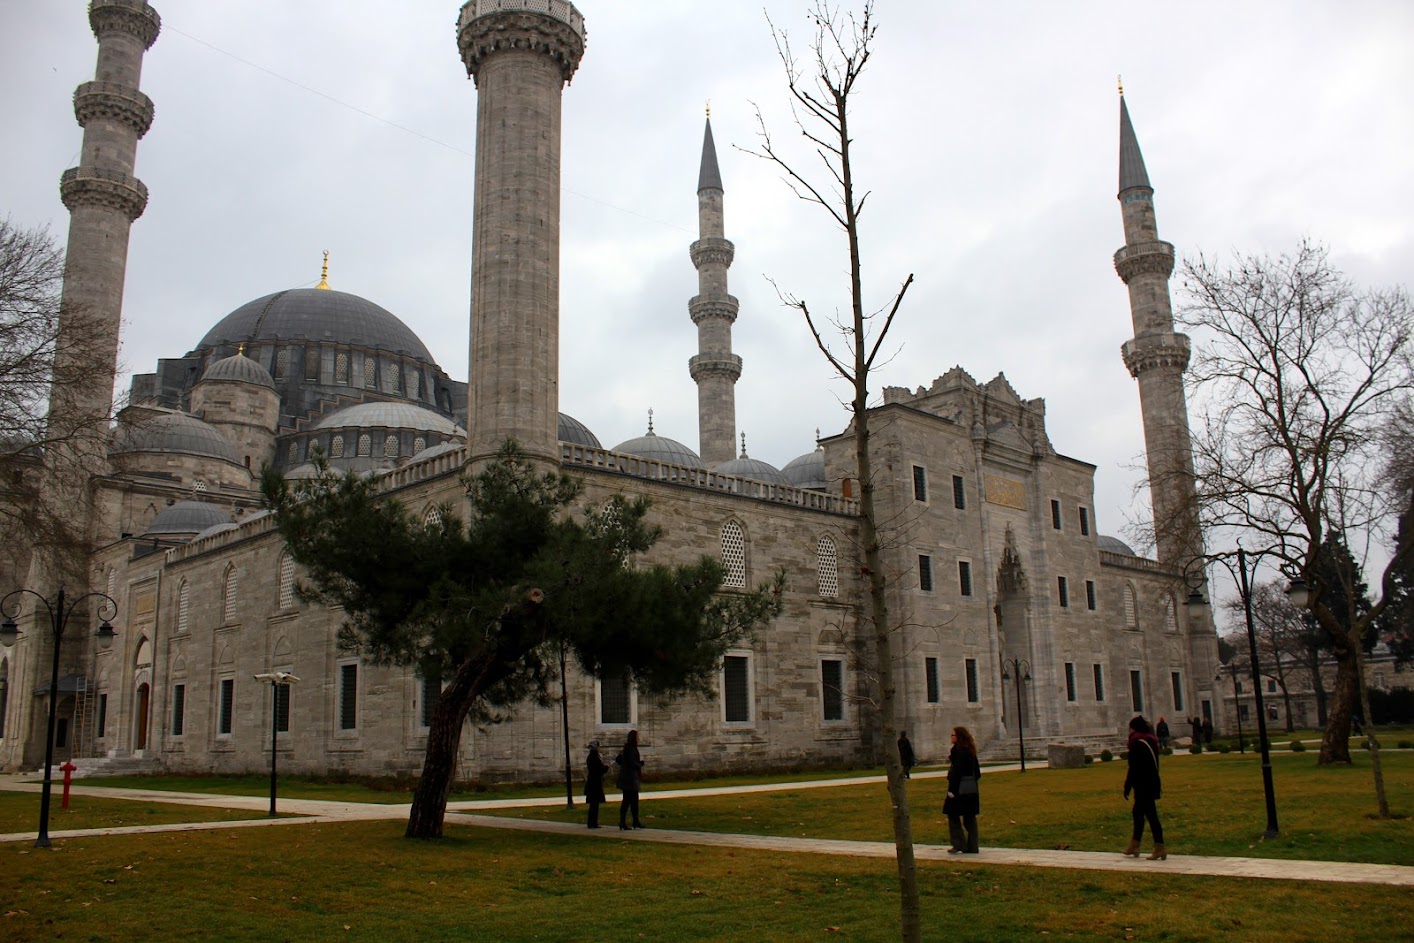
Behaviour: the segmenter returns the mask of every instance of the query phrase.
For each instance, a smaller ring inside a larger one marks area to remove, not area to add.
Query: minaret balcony
[[[1114,258],[1115,270],[1127,285],[1134,276],[1142,274],[1158,274],[1168,279],[1174,269],[1174,246],[1166,241],[1151,241],[1126,245],[1116,252]]]
[[[62,202],[71,212],[81,206],[100,206],[122,211],[132,222],[141,216],[148,201],[148,190],[140,180],[124,172],[103,168],[79,167],[66,170],[61,176],[60,189]]]
[[[1126,366],[1134,378],[1138,379],[1143,372],[1157,368],[1175,369],[1180,372],[1186,369],[1190,360],[1191,348],[1190,340],[1184,333],[1170,333],[1145,335],[1125,342],[1122,346],[1122,355]]]
[[[457,27],[458,47],[469,76],[475,77],[482,63],[494,53],[510,49],[522,49],[545,54],[560,65],[562,81],[568,83],[577,69],[585,48],[585,23],[583,15],[568,0],[469,0],[460,10]]]
[[[119,31],[131,34],[143,42],[145,48],[151,48],[160,33],[160,18],[155,9],[143,0],[92,0],[89,13],[90,26],[95,36],[101,41],[104,33],[112,31]]]
[[[726,267],[730,266],[734,258],[734,246],[732,242],[722,238],[708,237],[693,242],[690,247],[691,260],[696,268],[700,270],[705,264],[719,264]]]
[[[742,360],[740,356],[728,353],[713,352],[694,355],[689,359],[689,371],[691,379],[698,382],[707,377],[722,377],[734,382],[739,379],[742,371]]]
[[[151,126],[154,115],[154,106],[150,98],[135,88],[115,83],[94,81],[81,84],[76,88],[73,98],[76,119],[80,125],[86,127],[90,121],[96,118],[104,118],[125,124],[134,130],[138,138],[143,137]]]
[[[698,324],[704,320],[718,319],[733,323],[738,316],[739,306],[738,299],[731,295],[722,295],[707,297],[699,295],[690,299],[688,307],[693,324]]]

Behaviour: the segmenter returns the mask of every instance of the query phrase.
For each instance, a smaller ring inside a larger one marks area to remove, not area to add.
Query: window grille
[[[360,435],[358,439],[357,452],[358,457],[371,457],[371,436],[365,433]]]
[[[178,591],[177,620],[177,633],[182,634],[187,632],[189,627],[190,597],[190,585],[184,580],[180,585]]]
[[[606,725],[627,725],[633,723],[631,687],[627,674],[605,675],[600,682],[600,723]]]
[[[289,446],[288,452],[287,465],[291,466],[291,467],[297,464],[299,459],[298,444],[292,442]]]
[[[319,378],[320,357],[318,348],[306,348],[304,352],[305,376],[305,381],[317,382]]]
[[[1065,608],[1069,606],[1068,589],[1068,582],[1066,577],[1061,576],[1057,578],[1058,580],[1058,597],[1060,607]]]
[[[339,385],[349,385],[349,358],[347,353],[340,352],[335,355],[335,383]]]
[[[172,690],[172,713],[171,732],[172,736],[182,736],[184,732],[185,698],[185,684],[175,684]]]
[[[1052,499],[1050,502],[1052,522],[1053,529],[1062,530],[1061,510],[1060,501]]]
[[[744,533],[739,523],[729,520],[723,527],[721,533],[722,560],[726,573],[723,585],[728,587],[745,588],[747,584]]]
[[[931,564],[931,556],[924,554],[919,554],[918,562],[919,587],[921,591],[930,592],[933,588]]]
[[[219,692],[218,735],[231,735],[232,727],[234,696],[234,678],[225,678],[220,681]]]
[[[1178,631],[1178,627],[1176,617],[1176,607],[1173,597],[1170,596],[1165,598],[1164,607],[1164,627],[1166,632],[1175,633]]]
[[[844,719],[843,662],[838,659],[823,659],[821,662],[823,719],[827,721],[839,721]]]
[[[1137,629],[1137,611],[1135,591],[1131,584],[1126,583],[1123,590],[1124,625],[1130,629]]]
[[[1093,580],[1085,580],[1087,609],[1091,611],[1097,610],[1097,598],[1096,585]]]
[[[388,365],[385,374],[385,388],[387,392],[394,393],[399,392],[400,367],[396,362]]]
[[[287,684],[278,684],[274,686],[275,727],[277,732],[284,733],[289,732],[291,686]]]
[[[344,439],[342,435],[335,435],[332,439],[330,449],[330,457],[335,459],[343,457],[344,451]]]
[[[1089,536],[1090,532],[1090,525],[1088,508],[1082,506],[1078,508],[1080,534],[1083,536]]]
[[[912,467],[912,476],[914,500],[920,502],[928,501],[926,468],[914,464]]]
[[[289,349],[280,349],[276,355],[274,379],[279,380],[285,379],[288,371],[289,357]]]
[[[1103,666],[1097,663],[1093,665],[1093,677],[1095,698],[1097,702],[1102,702],[1106,700],[1103,670]]]
[[[295,562],[289,553],[285,553],[280,556],[278,575],[278,603],[280,610],[293,608],[295,601]]]
[[[1066,694],[1068,703],[1077,701],[1077,690],[1075,664],[1067,662],[1065,665]]]
[[[340,665],[339,707],[339,728],[346,731],[355,730],[357,726],[358,665],[354,663]]]
[[[415,368],[410,368],[407,372],[407,395],[411,398],[420,400],[423,399],[421,387],[421,372]]]
[[[927,703],[935,704],[940,702],[940,690],[938,664],[938,658],[928,656],[925,660],[925,674]]]
[[[730,723],[743,723],[751,721],[748,660],[746,656],[729,656],[724,657],[723,668],[723,677],[725,720]]]
[[[972,594],[972,580],[971,565],[969,561],[958,561],[959,588],[960,594],[965,597],[970,597]]]
[[[415,455],[423,451],[427,447],[426,440],[424,436],[419,435],[414,438],[413,447],[413,454]]]
[[[194,482],[193,489],[195,493],[200,494],[207,492],[208,486],[204,480],[198,479]]]
[[[952,475],[953,495],[955,509],[965,510],[966,506],[965,486],[963,477],[958,475]]]
[[[388,434],[385,438],[383,445],[383,454],[385,458],[396,458],[399,454],[399,440],[397,434]]]
[[[228,566],[225,575],[223,598],[223,623],[228,624],[236,622],[237,600],[237,572],[234,566]]]
[[[376,361],[374,357],[368,356],[364,358],[364,388],[375,389],[377,377]]]
[[[975,659],[969,658],[965,660],[965,671],[966,693],[968,703],[980,703],[980,694],[977,670],[977,663]]]
[[[432,716],[441,693],[441,687],[440,678],[434,677],[422,677],[420,688],[420,725],[424,728],[430,728]]]
[[[833,597],[838,594],[838,566],[836,546],[832,537],[827,535],[821,537],[817,543],[817,583],[819,596]]]

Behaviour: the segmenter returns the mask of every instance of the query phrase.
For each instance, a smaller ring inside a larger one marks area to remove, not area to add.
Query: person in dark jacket
[[[637,829],[643,828],[639,815],[639,793],[641,781],[641,771],[644,765],[639,752],[637,730],[630,730],[624,747],[615,759],[615,764],[619,767],[616,784],[622,793],[619,828],[623,830],[629,830],[628,817],[631,812],[632,828]]]
[[[1161,797],[1158,743],[1147,720],[1140,714],[1130,720],[1128,744],[1128,770],[1123,789],[1124,798],[1128,800],[1132,790],[1134,797],[1132,812],[1133,828],[1131,842],[1124,852],[1124,856],[1139,857],[1145,821],[1149,823],[1154,838],[1154,850],[1147,860],[1164,860],[1167,856],[1163,833],[1155,802]]]
[[[1214,733],[1213,725],[1210,717],[1205,717],[1201,723],[1201,730],[1205,746],[1211,746]]]
[[[947,793],[943,809],[948,818],[951,843],[950,854],[968,853],[975,854],[979,852],[977,818],[980,811],[980,799],[978,788],[981,772],[975,741],[966,727],[958,726],[952,730]]]
[[[905,778],[910,778],[910,771],[916,763],[916,755],[905,731],[901,732],[897,742],[900,761]]]
[[[1169,748],[1170,729],[1164,717],[1160,717],[1155,729],[1155,733],[1161,750],[1165,750]]]
[[[588,805],[588,828],[595,829],[600,827],[598,819],[599,807],[606,799],[602,781],[608,768],[602,759],[599,750],[599,741],[590,741],[587,762],[587,771],[585,789],[585,798]]]
[[[1197,717],[1192,717],[1189,722],[1192,733],[1192,745],[1197,746],[1201,746],[1202,742],[1202,726],[1201,719]]]

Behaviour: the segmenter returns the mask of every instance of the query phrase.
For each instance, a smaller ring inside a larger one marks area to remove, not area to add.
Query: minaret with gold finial
[[[734,257],[734,245],[724,237],[723,190],[711,128],[708,106],[699,178],[699,239],[690,246],[691,259],[699,274],[699,293],[689,301],[689,314],[698,328],[699,352],[689,359],[690,376],[697,383],[699,394],[699,453],[709,468],[735,458],[735,420],[734,387],[742,372],[742,359],[732,352],[731,328],[738,315],[738,300],[727,292],[727,271]]]
[[[315,286],[316,290],[333,290],[327,280],[329,264],[329,250],[323,250],[323,260],[321,270],[321,277],[319,283]]]

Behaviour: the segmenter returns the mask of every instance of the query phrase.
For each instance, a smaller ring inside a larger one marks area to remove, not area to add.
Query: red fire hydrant
[[[66,761],[60,768],[63,773],[63,788],[61,804],[61,809],[67,809],[69,806],[70,794],[70,788],[73,772],[78,768],[70,761]]]

